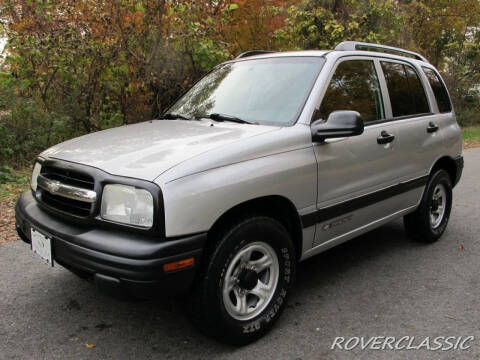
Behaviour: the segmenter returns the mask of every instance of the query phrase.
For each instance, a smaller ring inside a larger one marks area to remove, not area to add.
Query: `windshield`
[[[301,111],[316,78],[324,63],[323,57],[279,57],[277,58],[255,59],[237,62],[223,65],[209,73],[196,84],[167,111],[172,114],[180,114],[189,118],[196,116],[206,116],[210,114],[223,114],[253,123],[282,126],[293,124]]]

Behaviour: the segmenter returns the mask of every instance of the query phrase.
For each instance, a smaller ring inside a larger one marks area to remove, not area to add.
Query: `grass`
[[[23,192],[27,191],[29,187],[30,175],[31,169],[17,170],[12,170],[6,167],[0,167],[0,202],[4,202],[8,203],[15,202],[19,195]]]
[[[462,129],[462,133],[464,142],[464,146],[467,148],[480,146],[480,126],[473,126],[471,127],[466,127]]]

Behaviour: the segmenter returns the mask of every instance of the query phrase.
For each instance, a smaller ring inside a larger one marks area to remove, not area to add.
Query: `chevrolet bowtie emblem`
[[[51,193],[55,193],[59,190],[61,183],[57,181],[52,181],[47,184],[48,190]]]

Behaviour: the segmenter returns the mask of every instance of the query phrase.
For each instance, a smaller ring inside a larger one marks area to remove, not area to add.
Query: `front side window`
[[[316,115],[315,120],[321,119],[326,120],[331,112],[341,110],[351,110],[359,112],[364,122],[369,122],[377,120],[384,119],[384,110],[380,87],[377,75],[373,61],[369,60],[350,60],[341,62],[338,66],[330,82],[319,110]]]
[[[261,124],[282,126],[294,123],[299,114],[324,63],[324,59],[319,57],[279,57],[277,58],[254,59],[225,64],[209,73],[196,84],[167,111],[171,113],[180,114],[185,117],[192,118],[199,115],[222,114]]]
[[[423,67],[422,69],[427,77],[437,102],[439,110],[442,113],[451,112],[452,108],[449,96],[447,91],[443,83],[438,76],[435,71],[429,68]]]
[[[411,67],[404,64],[389,62],[381,62],[382,69],[384,73],[390,98],[393,117],[397,117],[429,113],[429,107],[427,98],[422,84],[415,70]]]

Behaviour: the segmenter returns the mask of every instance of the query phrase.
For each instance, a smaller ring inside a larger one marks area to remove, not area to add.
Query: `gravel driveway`
[[[480,283],[479,279],[480,261],[480,149],[465,150],[465,169],[463,178],[454,191],[454,206],[448,230],[437,244],[429,245],[416,244],[406,237],[401,221],[389,224],[300,264],[296,289],[284,314],[275,327],[265,338],[249,346],[238,348],[224,346],[201,335],[187,321],[181,300],[138,302],[121,301],[104,296],[91,284],[79,279],[60,266],[49,268],[32,255],[27,245],[20,241],[0,245],[0,359],[265,359],[480,359]],[[406,336],[426,337],[475,335],[470,350],[441,352],[406,350],[401,351],[363,350],[357,349],[350,351],[329,349],[335,337]]]

